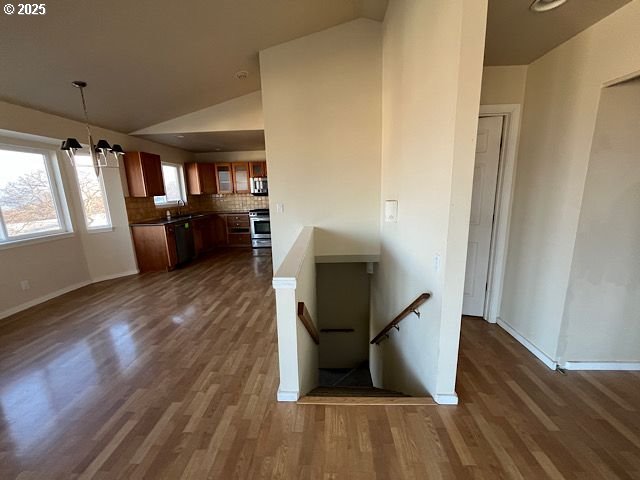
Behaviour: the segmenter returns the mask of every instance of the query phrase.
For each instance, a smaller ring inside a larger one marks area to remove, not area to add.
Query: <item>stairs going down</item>
[[[353,369],[320,369],[319,381],[320,385],[299,400],[297,404],[318,405],[436,405],[431,397],[412,397],[403,393],[374,387],[371,378],[368,363],[366,362]]]

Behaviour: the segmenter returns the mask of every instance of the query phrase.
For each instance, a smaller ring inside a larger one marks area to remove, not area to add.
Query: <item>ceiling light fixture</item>
[[[87,83],[83,81],[73,81],[72,85],[80,90],[81,97],[85,121],[90,148],[90,152],[96,176],[99,176],[102,168],[119,168],[119,157],[125,153],[120,145],[116,144],[112,146],[104,139],[99,140],[97,144],[94,145],[90,126],[84,94],[84,90],[87,86]],[[66,152],[73,166],[74,163],[76,151],[83,148],[76,138],[68,138],[62,142],[61,149]],[[110,153],[115,159],[115,165],[109,165],[108,157]]]
[[[561,6],[567,2],[567,0],[535,0],[530,6],[530,10],[534,12],[540,13],[549,11],[557,8]]]

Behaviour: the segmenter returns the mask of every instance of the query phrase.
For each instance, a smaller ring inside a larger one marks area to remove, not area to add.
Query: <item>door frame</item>
[[[491,244],[487,284],[487,288],[483,318],[490,323],[496,323],[500,315],[504,280],[508,250],[508,245],[513,196],[515,185],[515,179],[521,117],[521,104],[500,104],[498,105],[480,105],[479,117],[500,116],[504,117],[501,149],[498,170],[498,179]]]

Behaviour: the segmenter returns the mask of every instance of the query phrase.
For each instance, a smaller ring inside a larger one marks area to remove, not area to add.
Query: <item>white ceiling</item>
[[[73,80],[85,80],[90,83],[86,93],[91,123],[129,133],[260,89],[258,52],[262,49],[360,17],[382,20],[388,0],[211,0],[198,2],[166,0],[67,0],[46,3],[47,13],[43,16],[0,15],[0,58],[2,62],[0,80],[0,99],[75,119],[82,119],[79,93],[69,84]],[[531,14],[527,8],[532,0],[490,0],[486,60],[489,65],[526,64],[631,0],[571,0],[559,10],[543,14]],[[238,81],[234,75],[237,70],[248,70],[249,78]]]
[[[528,8],[534,0],[489,0],[489,8],[485,54],[485,65],[527,65],[541,56],[631,1],[632,0],[570,0],[558,9],[543,13],[533,13]]]

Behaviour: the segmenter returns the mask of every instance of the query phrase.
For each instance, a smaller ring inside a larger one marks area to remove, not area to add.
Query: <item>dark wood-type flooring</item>
[[[472,318],[463,322],[458,384],[461,406],[323,406],[276,403],[277,353],[270,257],[241,252],[223,252],[176,272],[147,274],[86,287],[0,321],[0,479],[257,479],[546,479],[640,479],[640,372],[570,372],[567,376],[548,370],[500,328]]]

